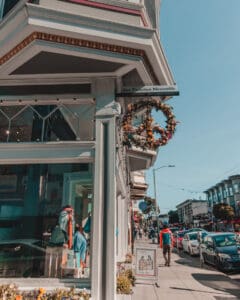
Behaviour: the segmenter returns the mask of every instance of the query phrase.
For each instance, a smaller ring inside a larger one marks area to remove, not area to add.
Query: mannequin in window
[[[79,268],[81,267],[82,269],[85,268],[86,264],[85,263],[86,256],[87,242],[83,233],[83,229],[81,225],[76,225],[76,231],[74,235],[73,245],[73,249],[75,254],[76,262],[76,267]]]

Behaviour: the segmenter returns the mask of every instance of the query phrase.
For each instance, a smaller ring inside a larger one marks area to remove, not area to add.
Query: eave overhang
[[[103,75],[120,77],[135,68],[138,72],[144,84],[174,85],[174,81],[157,35],[156,31],[151,29],[138,26],[127,25],[122,23],[112,22],[80,15],[76,15],[62,11],[49,9],[41,6],[27,3],[19,6],[4,19],[0,25],[1,40],[0,45],[0,79],[9,79],[9,75],[14,71],[14,67],[18,67],[23,63],[28,61],[42,51],[49,51],[54,53],[71,55],[81,57],[88,57],[105,61],[111,61],[125,65],[116,72],[111,72]],[[10,75],[14,79],[30,76],[26,74],[24,75]],[[82,74],[76,74],[80,77],[88,77],[89,74]],[[57,75],[61,78],[61,73]],[[38,78],[36,74],[33,78]],[[96,74],[89,75],[95,76]]]

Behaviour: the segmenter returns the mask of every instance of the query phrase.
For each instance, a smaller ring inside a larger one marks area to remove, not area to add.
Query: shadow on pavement
[[[204,274],[194,273],[196,274],[192,274],[193,278],[203,285],[209,287],[218,291],[225,292],[236,297],[238,298],[236,299],[240,299],[240,295],[239,284],[223,274]],[[227,299],[223,297],[218,298],[215,298],[219,300],[222,299]]]
[[[212,292],[200,290],[185,288],[173,287],[170,288],[172,289],[184,291],[196,292],[203,293],[212,294],[210,293],[215,294],[217,293],[214,291]]]
[[[180,265],[183,265],[188,266],[192,268],[202,268],[201,262],[200,261],[200,257],[198,256],[191,256],[187,254],[182,251],[179,251],[179,253],[176,249],[172,252],[179,256],[179,259],[175,260],[176,263]],[[204,269],[210,270],[214,270],[215,272],[215,268],[209,265],[205,264],[204,267]]]

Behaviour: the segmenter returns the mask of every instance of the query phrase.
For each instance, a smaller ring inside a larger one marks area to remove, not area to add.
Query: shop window
[[[20,1],[18,0],[0,0],[0,19],[4,17],[17,3],[18,2]]]
[[[91,253],[90,249],[92,200],[93,191],[92,164],[36,164],[32,165],[0,166],[0,202],[1,206],[0,215],[0,277],[29,277],[66,278],[70,280],[76,278],[89,278],[90,270],[90,259]]]
[[[59,108],[56,108],[45,121],[45,139],[43,139],[47,141],[66,140],[76,140],[76,136],[66,119],[64,117]]]
[[[32,128],[33,112],[30,107],[23,107],[23,109],[18,112],[10,121],[9,142],[27,142],[31,141],[32,132]]]
[[[0,142],[34,142],[57,141],[93,140],[94,136],[94,119],[95,109],[93,105],[66,105],[61,104],[57,105],[45,105],[11,106],[0,106],[0,123],[1,127],[0,132]]]
[[[7,117],[4,113],[0,111],[0,142],[7,142],[9,133],[9,121]]]

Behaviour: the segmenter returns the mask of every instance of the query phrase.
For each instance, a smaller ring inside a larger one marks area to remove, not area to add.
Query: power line
[[[218,182],[213,184],[208,184],[208,187],[206,187],[206,184],[200,186],[200,189],[204,189],[205,190],[211,186],[216,184],[220,181],[227,179],[223,177],[234,175],[233,173],[240,172],[240,162],[236,163],[233,167],[222,173],[222,175],[218,175],[218,176],[212,179],[212,181]]]
[[[186,192],[196,194],[201,194],[199,193],[203,194],[203,191],[199,191],[191,190],[187,188],[184,187],[180,188],[182,187],[177,187],[173,185],[168,184],[161,181],[160,184],[162,184],[170,188],[177,190],[185,191]]]

